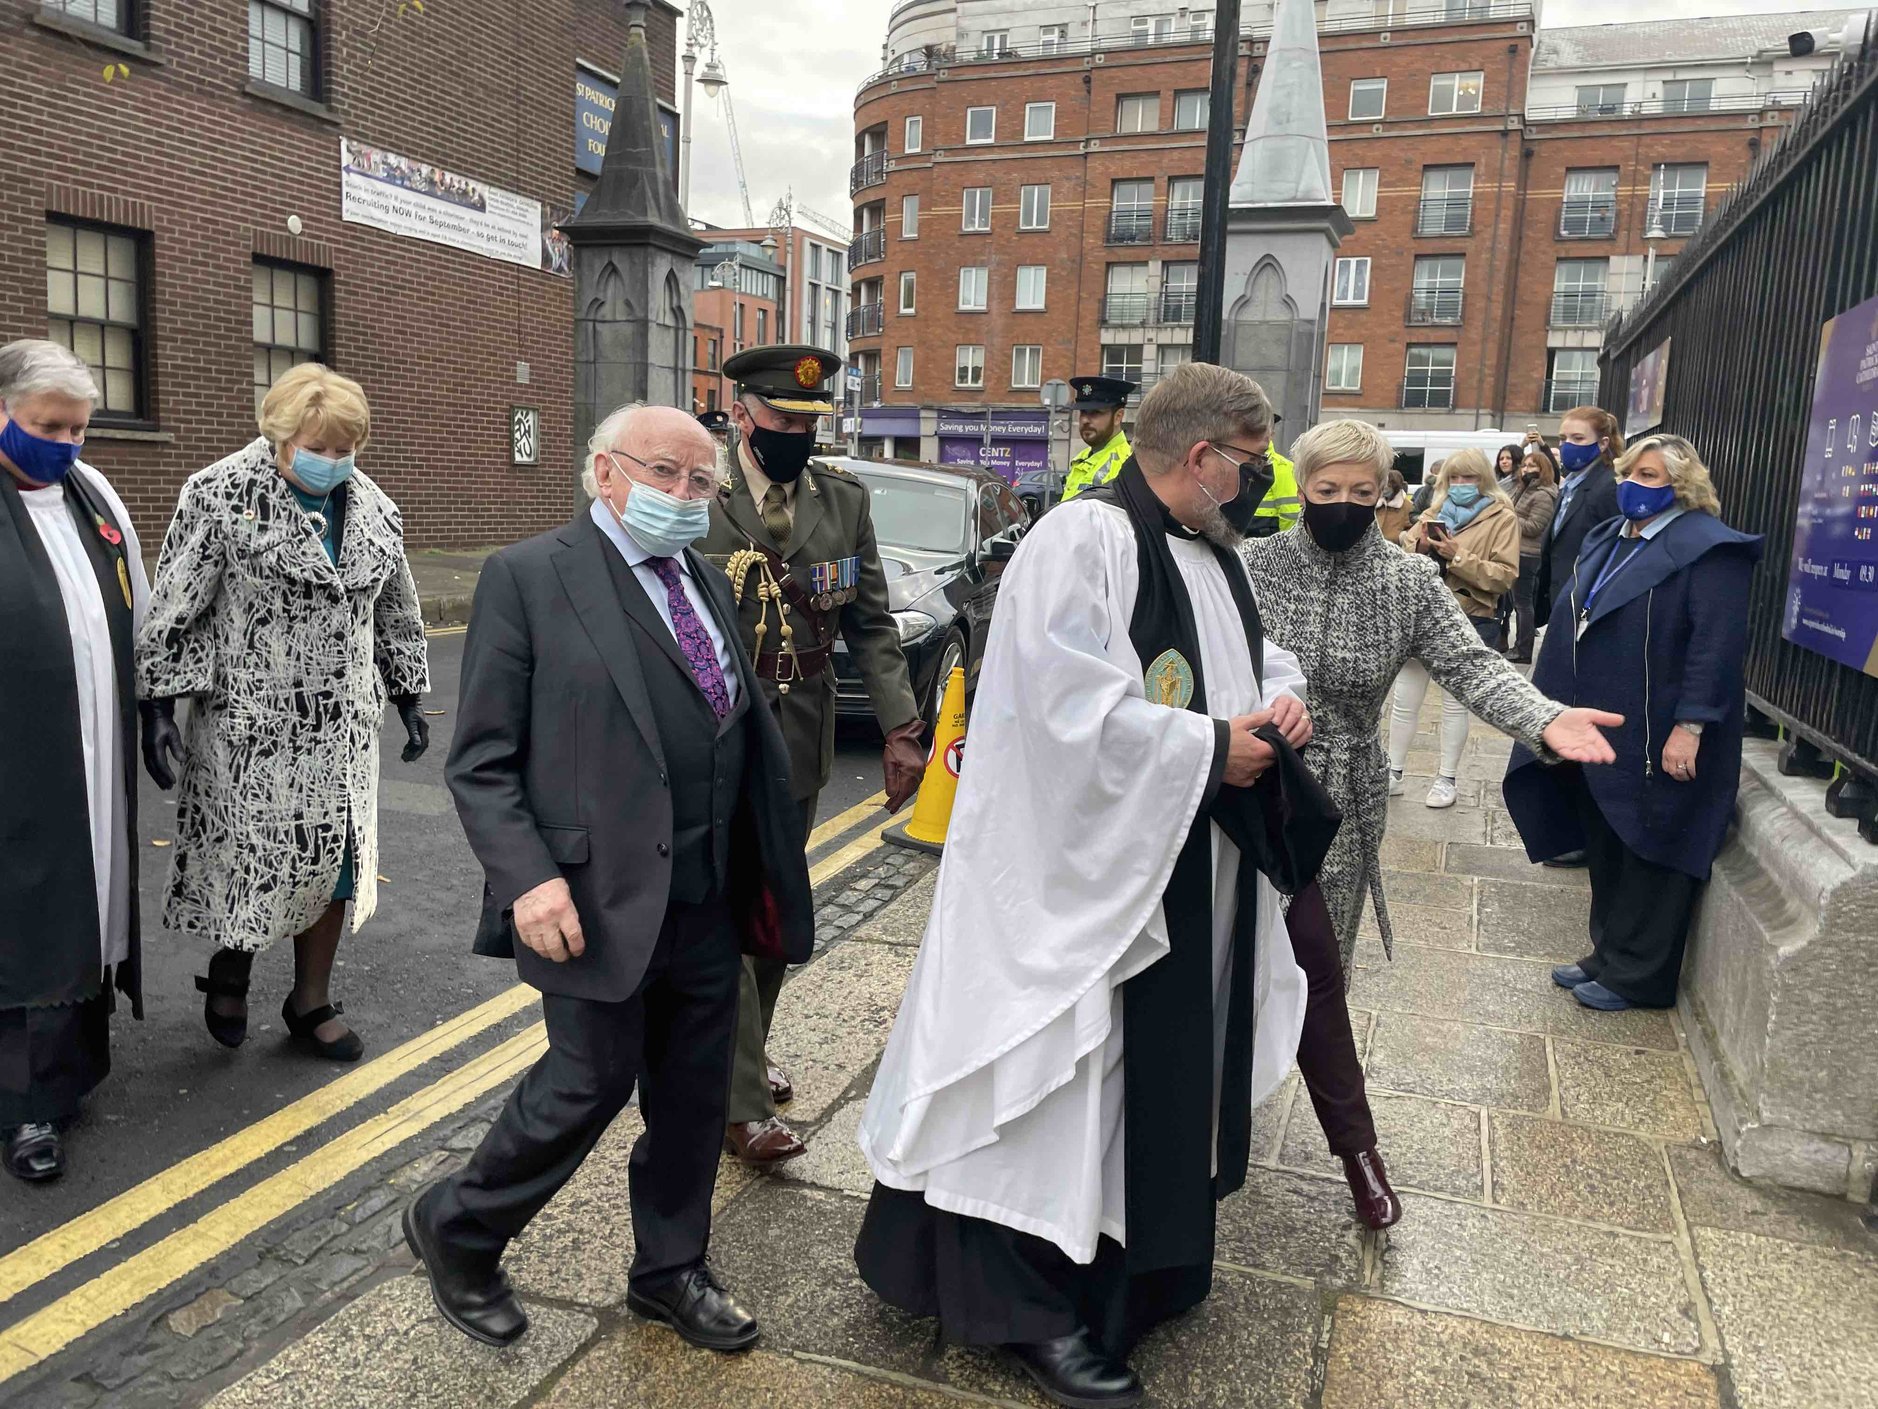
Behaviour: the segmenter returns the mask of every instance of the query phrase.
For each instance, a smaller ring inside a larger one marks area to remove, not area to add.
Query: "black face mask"
[[[815,439],[813,431],[798,433],[777,431],[757,426],[750,431],[747,439],[765,477],[777,484],[791,484],[797,480],[813,454]]]
[[[1240,490],[1234,498],[1219,505],[1223,517],[1233,530],[1243,536],[1250,534],[1260,505],[1274,483],[1274,473],[1269,457],[1262,456],[1258,459],[1239,462]]]
[[[1326,552],[1335,554],[1347,551],[1362,539],[1375,519],[1375,506],[1356,502],[1319,503],[1305,499],[1302,506],[1303,523],[1314,541]]]

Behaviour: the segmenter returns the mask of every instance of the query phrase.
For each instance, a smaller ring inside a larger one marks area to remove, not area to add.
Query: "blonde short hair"
[[[1485,452],[1472,448],[1464,448],[1454,452],[1441,462],[1435,485],[1435,491],[1425,518],[1435,517],[1445,504],[1451,479],[1456,473],[1472,473],[1480,479],[1481,496],[1495,500],[1511,508],[1511,500],[1505,489],[1498,484],[1492,465]]]
[[[1380,488],[1394,462],[1394,451],[1382,432],[1370,423],[1355,419],[1322,421],[1299,437],[1291,451],[1297,482],[1301,485],[1317,471],[1336,465],[1363,465],[1373,469]]]
[[[1681,508],[1720,515],[1721,503],[1708,469],[1691,443],[1681,436],[1670,434],[1656,434],[1647,436],[1630,446],[1615,465],[1618,478],[1627,478],[1643,453],[1654,450],[1661,458]]]
[[[258,420],[260,433],[276,446],[289,442],[305,432],[324,433],[352,444],[355,450],[363,448],[369,439],[370,415],[367,399],[359,384],[318,363],[303,363],[288,370],[277,379],[264,396]]]
[[[1182,460],[1195,444],[1230,440],[1240,435],[1255,437],[1268,433],[1272,425],[1272,407],[1261,385],[1246,375],[1211,363],[1189,362],[1178,365],[1161,377],[1142,399],[1131,444],[1134,449],[1161,463],[1151,468],[1144,459],[1141,466],[1152,474]]]

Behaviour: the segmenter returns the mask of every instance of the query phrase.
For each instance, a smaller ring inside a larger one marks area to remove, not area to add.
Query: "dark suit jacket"
[[[1572,578],[1573,569],[1586,536],[1600,524],[1618,516],[1615,475],[1608,461],[1600,461],[1587,471],[1585,480],[1580,484],[1562,521],[1546,532],[1534,597],[1536,625],[1546,625],[1554,604]]]
[[[486,562],[478,584],[462,664],[458,721],[445,775],[469,841],[487,876],[475,952],[515,958],[521,978],[545,992],[604,1001],[623,1001],[638,987],[665,919],[671,875],[672,805],[664,756],[641,664],[641,649],[678,648],[648,597],[616,590],[604,555],[617,551],[584,512],[563,528],[499,551]],[[741,809],[732,827],[730,899],[746,951],[805,963],[812,949],[813,916],[799,806],[792,802],[787,757],[778,726],[768,709],[751,708]],[[509,913],[518,897],[557,874],[566,877],[583,927],[585,953],[560,965],[541,958],[515,940]],[[687,549],[686,564],[709,596],[720,629],[731,643],[741,689],[754,704],[762,699],[747,657],[736,641],[735,610],[726,578]]]

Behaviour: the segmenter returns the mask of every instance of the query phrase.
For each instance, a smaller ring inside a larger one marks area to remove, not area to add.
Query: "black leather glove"
[[[390,701],[396,709],[407,731],[408,741],[400,755],[402,761],[409,763],[421,757],[427,750],[429,742],[429,729],[420,710],[421,696],[413,694],[394,697]]]
[[[185,753],[181,734],[174,720],[175,701],[172,697],[140,701],[138,706],[141,722],[141,742],[143,761],[147,773],[160,789],[167,791],[176,784],[176,771],[183,764]]]

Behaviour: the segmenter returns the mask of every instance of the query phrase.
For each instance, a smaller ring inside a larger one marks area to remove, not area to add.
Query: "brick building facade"
[[[340,140],[369,145],[565,213],[593,181],[576,167],[576,65],[589,83],[617,71],[626,36],[626,7],[615,0],[541,0],[526,6],[469,0],[417,9],[357,0],[0,0],[0,132],[0,339],[50,335],[76,340],[108,384],[84,453],[121,491],[146,542],[159,542],[184,478],[254,438],[257,383],[289,363],[315,355],[362,383],[373,405],[373,438],[360,463],[401,505],[410,547],[506,542],[564,520],[573,502],[571,280],[551,272],[341,220]],[[672,98],[677,6],[652,0],[646,22],[660,96]],[[517,405],[539,410],[536,464],[513,464],[510,412]]]

